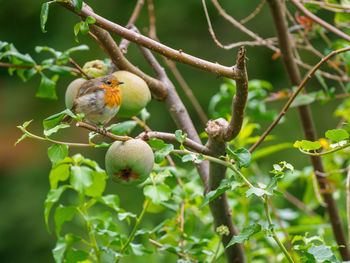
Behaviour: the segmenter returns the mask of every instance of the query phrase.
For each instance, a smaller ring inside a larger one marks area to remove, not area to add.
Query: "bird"
[[[122,100],[121,91],[119,86],[124,83],[114,76],[112,75],[106,75],[98,78],[88,80],[83,83],[79,89],[71,110],[74,113],[83,113],[85,117],[86,122],[92,124],[98,129],[98,125],[105,125],[116,115],[119,110]],[[62,119],[62,122],[70,123],[71,117],[67,115]]]

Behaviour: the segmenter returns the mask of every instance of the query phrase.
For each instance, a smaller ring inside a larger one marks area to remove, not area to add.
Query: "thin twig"
[[[175,254],[180,257],[184,259],[188,260],[192,262],[197,263],[198,261],[182,253],[172,250],[166,250],[169,252]],[[152,239],[149,239],[149,242],[154,245],[160,248],[161,248],[165,245],[163,245]]]
[[[93,77],[86,73],[72,58],[69,58],[69,62],[76,68],[77,68],[78,71],[83,75],[89,79],[93,79]]]
[[[350,241],[350,166],[347,168],[348,170],[346,182],[346,203],[347,219],[348,237],[348,241]]]
[[[313,68],[305,77],[304,79],[289,99],[277,117],[254,145],[250,147],[249,151],[252,152],[254,151],[272,130],[286,113],[291,104],[306,84],[312,77],[317,70],[322,65],[330,58],[338,54],[345,52],[350,51],[350,47],[340,49],[332,52],[320,60]]]
[[[331,150],[323,152],[315,153],[304,151],[303,149],[299,148],[300,151],[305,154],[312,156],[321,156],[325,155],[342,150],[346,148],[350,147],[350,143],[349,143],[347,144],[346,144],[342,146],[337,147]]]
[[[262,0],[255,10],[248,16],[245,18],[240,20],[241,25],[246,23],[252,19],[260,12],[264,5],[266,1],[267,0]]]
[[[143,6],[145,0],[138,0],[136,3],[135,7],[131,16],[130,17],[128,22],[126,26],[127,28],[132,25],[134,25],[139,16]],[[119,47],[123,54],[126,54],[130,43],[131,42],[125,39],[122,39],[120,43]]]
[[[114,134],[107,131],[104,131],[100,129],[99,128],[84,122],[77,122],[76,125],[77,127],[81,127],[100,134],[108,137],[114,140],[119,141],[127,141],[133,139],[132,137],[126,136],[119,136]]]

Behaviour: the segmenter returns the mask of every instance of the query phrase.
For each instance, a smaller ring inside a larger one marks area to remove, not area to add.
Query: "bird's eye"
[[[109,81],[106,81],[107,86],[108,85],[111,85],[112,83],[112,82],[108,80]]]

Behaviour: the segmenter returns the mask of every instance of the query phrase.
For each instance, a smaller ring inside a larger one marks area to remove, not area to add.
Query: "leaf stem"
[[[126,243],[123,245],[119,252],[121,254],[123,253],[128,246],[133,240],[134,238],[139,225],[141,222],[144,216],[149,204],[150,204],[150,200],[148,199],[146,199],[143,204],[143,208],[139,216],[139,217],[136,218],[134,227],[133,228]],[[119,262],[120,258],[120,256],[118,256],[115,261],[115,263]]]
[[[279,239],[273,227],[273,225],[271,217],[269,210],[268,198],[266,195],[264,199],[264,204],[265,212],[272,234],[273,238],[282,251],[285,256],[290,263],[294,263],[294,262],[291,256],[282,243]]]
[[[342,146],[340,146],[328,151],[317,153],[312,153],[302,150],[304,149],[299,148],[300,151],[305,154],[312,156],[320,156],[328,154],[339,151],[340,150],[344,149],[348,147],[350,147],[350,143],[348,143]]]

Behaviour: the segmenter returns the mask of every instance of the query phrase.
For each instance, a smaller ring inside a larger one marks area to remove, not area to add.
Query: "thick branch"
[[[269,5],[274,21],[280,45],[282,57],[288,78],[291,86],[298,86],[301,82],[301,78],[296,64],[293,58],[291,44],[287,26],[287,22],[284,15],[285,6],[283,6],[279,0],[268,0]],[[350,256],[342,223],[339,213],[337,205],[331,193],[327,189],[329,188],[328,183],[323,180],[321,176],[317,176],[317,180],[324,198],[332,227],[336,242],[339,246],[339,250],[343,260],[349,260]],[[301,120],[302,126],[306,139],[312,141],[317,140],[317,135],[309,105],[303,105],[298,107],[299,116]],[[311,156],[310,158],[314,171],[324,172],[324,168],[322,163],[322,159],[318,156]]]
[[[161,54],[162,55],[173,60],[192,66],[199,69],[217,74],[217,75],[231,78],[235,78],[235,72],[233,67],[229,67],[225,66],[215,63],[204,60],[193,56],[186,53],[181,50],[176,50],[160,43],[156,41],[127,29],[100,16],[96,14],[85,5],[84,5],[81,11],[76,13],[84,18],[88,16],[95,18],[97,25],[121,37],[129,40]],[[57,2],[59,4],[73,12],[74,12],[74,6],[72,2]]]
[[[238,53],[236,63],[236,70],[237,74],[236,83],[236,93],[233,99],[232,104],[232,113],[231,120],[225,132],[224,137],[224,141],[229,141],[235,138],[239,133],[241,129],[244,117],[244,113],[248,95],[248,78],[245,61],[246,59],[246,51],[244,47],[241,47]]]
[[[117,45],[113,39],[107,31],[99,27],[94,25],[90,25],[90,29],[99,40],[104,47],[108,54],[111,58],[113,62],[118,68],[127,70],[139,76],[144,79],[149,86],[153,96],[159,100],[164,100],[167,94],[167,91],[162,82],[149,76],[141,71],[140,69],[136,67],[132,64],[126,59]]]
[[[331,25],[317,16],[313,14],[308,10],[297,0],[291,0],[292,3],[302,12],[308,17],[315,22],[326,29],[330,32],[334,33],[334,34],[343,39],[350,42],[350,36],[341,31],[337,28]]]
[[[178,142],[174,134],[162,132],[153,131],[151,132],[144,132],[137,136],[137,138],[140,138],[146,141],[150,139],[151,138],[155,138],[163,140],[167,142],[176,143]],[[205,154],[209,154],[209,149],[206,147],[188,138],[187,137],[183,145],[199,153]]]

